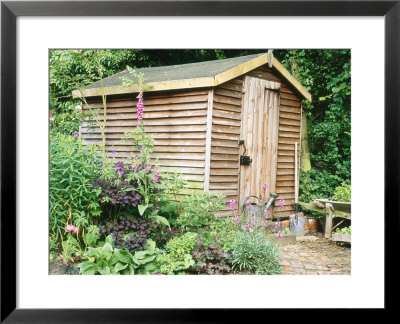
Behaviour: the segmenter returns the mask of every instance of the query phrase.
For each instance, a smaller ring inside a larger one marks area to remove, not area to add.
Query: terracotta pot
[[[318,221],[314,218],[307,218],[308,227],[311,233],[312,232],[318,232]]]

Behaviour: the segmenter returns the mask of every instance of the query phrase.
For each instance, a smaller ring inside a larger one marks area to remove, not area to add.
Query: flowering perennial
[[[74,234],[77,234],[78,230],[77,227],[73,226],[72,224],[68,224],[65,229],[66,232],[70,232]]]
[[[138,100],[137,105],[137,114],[138,126],[142,126],[141,123],[141,121],[143,117],[143,112],[144,108],[143,101],[143,91],[140,91],[138,96],[137,97]]]
[[[155,169],[154,174],[154,176],[152,182],[156,184],[157,183],[158,183],[160,177],[157,169]]]

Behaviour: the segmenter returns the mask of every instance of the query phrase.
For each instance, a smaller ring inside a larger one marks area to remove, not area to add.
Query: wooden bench
[[[351,220],[351,202],[345,202],[333,201],[326,199],[315,199],[314,201],[309,203],[299,202],[299,205],[311,211],[326,214],[325,235],[326,238],[332,238],[332,231],[339,225],[343,222],[343,220],[337,224],[333,228],[332,226],[333,222],[333,218],[337,217],[339,218]]]

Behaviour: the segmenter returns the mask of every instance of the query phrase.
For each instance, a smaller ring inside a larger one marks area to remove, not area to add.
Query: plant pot
[[[308,229],[313,233],[318,232],[318,224],[319,226],[317,219],[312,217],[313,218],[307,218]]]

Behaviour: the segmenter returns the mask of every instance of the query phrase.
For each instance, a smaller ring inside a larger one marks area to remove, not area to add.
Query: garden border
[[[47,1],[2,1],[1,6],[1,192],[1,318],[1,322],[12,323],[79,323],[96,322],[107,323],[116,322],[120,323],[133,322],[194,322],[209,321],[216,322],[235,318],[237,311],[231,310],[219,310],[212,313],[199,310],[161,310],[105,309],[101,310],[87,309],[16,309],[16,132],[16,61],[17,57],[16,44],[16,20],[18,16],[268,16],[385,16],[385,203],[385,248],[388,248],[389,237],[395,237],[399,230],[397,222],[389,228],[389,214],[397,216],[400,205],[399,182],[399,163],[400,147],[399,143],[400,69],[398,57],[400,57],[400,0],[394,1],[161,1],[97,2],[89,1],[71,1],[67,2]],[[387,272],[396,268],[385,265],[385,296],[389,294],[386,283],[395,278]],[[395,306],[389,299],[385,297],[385,307]]]

